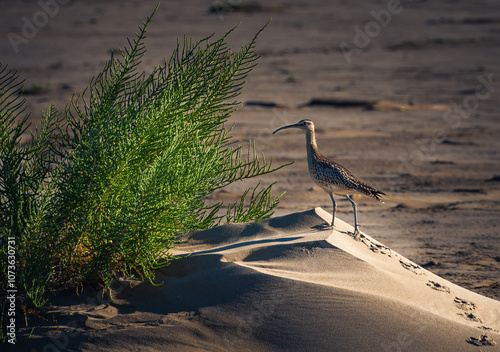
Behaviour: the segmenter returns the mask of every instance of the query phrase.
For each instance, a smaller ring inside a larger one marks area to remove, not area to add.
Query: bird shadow
[[[351,232],[347,231],[343,231],[334,226],[332,226],[328,223],[323,223],[325,224],[321,224],[313,226],[310,228],[321,231],[330,230],[336,231],[340,233],[347,234],[352,234]]]
[[[317,230],[327,230],[331,229],[333,230],[335,229],[334,225],[333,228],[330,224],[326,223],[323,223],[325,224],[321,224],[313,226],[310,228]]]

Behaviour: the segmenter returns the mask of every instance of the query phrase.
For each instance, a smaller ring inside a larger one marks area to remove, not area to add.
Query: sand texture
[[[269,219],[259,223],[231,224],[192,234],[190,242],[177,249],[177,254],[190,254],[164,270],[156,279],[164,284],[157,287],[148,282],[115,282],[115,301],[89,304],[89,292],[58,298],[49,314],[57,317],[70,338],[66,347],[69,351],[368,351],[479,351],[476,344],[489,345],[487,351],[499,350],[500,332],[500,302],[469,291],[431,273],[364,233],[358,242],[352,236],[353,227],[339,220],[335,230],[324,227],[332,217],[319,207],[312,210]],[[49,336],[56,336],[55,340],[40,336],[41,327],[29,343],[39,346],[65,340],[56,333],[58,326],[51,326],[44,332]]]

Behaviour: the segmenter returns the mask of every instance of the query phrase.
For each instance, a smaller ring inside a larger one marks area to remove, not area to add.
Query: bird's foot
[[[360,231],[357,229],[355,229],[354,234],[353,232],[354,238],[356,241],[360,241]]]

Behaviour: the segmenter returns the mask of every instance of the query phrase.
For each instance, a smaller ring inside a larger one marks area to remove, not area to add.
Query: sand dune
[[[412,262],[365,234],[359,243],[351,237],[352,227],[337,219],[336,231],[321,227],[324,223],[330,221],[331,216],[320,208],[309,211],[266,221],[261,224],[229,225],[213,230],[207,241],[202,240],[206,232],[192,235],[192,244],[180,249],[196,254],[186,260],[196,261],[198,256],[216,256],[223,265],[234,264],[257,271],[273,281],[276,288],[266,289],[267,295],[273,296],[273,290],[279,293],[280,304],[269,317],[260,317],[268,329],[254,329],[260,333],[283,336],[286,341],[293,341],[285,350],[306,348],[313,350],[400,350],[411,346],[410,350],[441,350],[460,351],[474,348],[467,340],[485,334],[499,341],[500,317],[500,302],[473,293],[435,275]],[[292,279],[284,282],[287,289],[278,288],[283,284],[278,278]],[[268,326],[267,320],[282,323],[279,327],[274,324]],[[270,341],[277,342],[275,335]],[[258,310],[249,316],[258,315]],[[334,345],[335,349],[324,349]]]
[[[268,219],[259,223],[231,224],[190,234],[191,240],[176,250],[177,254],[191,254],[162,271],[157,278],[164,285],[154,286],[148,282],[130,285],[125,280],[115,286],[115,302],[96,305],[82,304],[82,296],[53,302],[55,312],[73,318],[77,338],[69,339],[67,349],[82,351],[372,351],[478,351],[478,345],[487,346],[487,351],[498,351],[500,338],[500,302],[466,290],[429,272],[364,233],[358,242],[351,235],[352,227],[337,218],[335,231],[324,226],[332,217],[319,207],[309,211]],[[41,337],[32,339],[39,345],[45,340]]]

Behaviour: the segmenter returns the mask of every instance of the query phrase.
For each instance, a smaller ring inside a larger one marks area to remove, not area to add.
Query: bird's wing
[[[381,200],[380,196],[386,194],[364,183],[359,180],[347,169],[341,165],[337,163],[327,159],[323,157],[320,161],[326,169],[324,171],[325,174],[328,174],[328,177],[335,186],[347,189],[352,189],[375,199]]]

